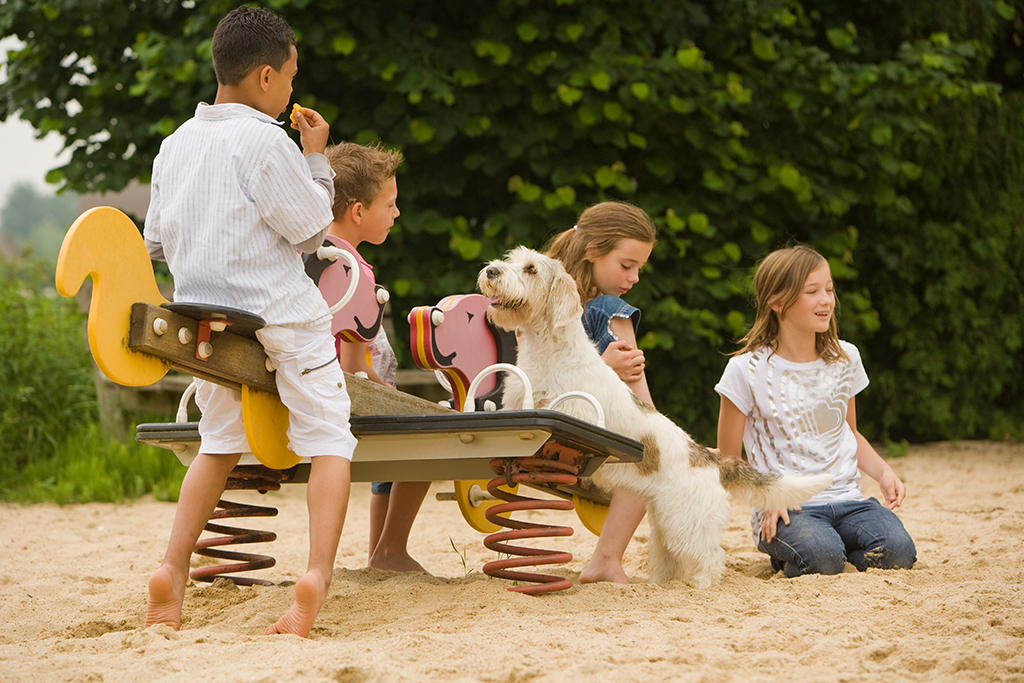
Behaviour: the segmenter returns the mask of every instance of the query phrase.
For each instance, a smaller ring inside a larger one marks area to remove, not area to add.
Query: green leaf
[[[714,191],[723,191],[726,187],[726,182],[714,169],[706,169],[703,174],[703,185],[707,188]]]
[[[773,236],[773,231],[766,225],[762,222],[755,219],[750,222],[750,230],[752,238],[759,244],[766,244]]]
[[[468,87],[478,85],[481,83],[481,78],[477,71],[470,69],[456,69],[452,74],[454,80],[462,87]]]
[[[675,232],[679,232],[686,228],[686,221],[681,217],[671,208],[666,210],[665,217],[666,225]]]
[[[44,116],[36,125],[39,132],[44,136],[51,132],[61,132],[63,129],[64,121],[50,116]]]
[[[901,162],[900,166],[903,174],[910,180],[917,180],[923,175],[923,168],[920,166],[911,162]]]
[[[478,40],[475,45],[476,54],[480,57],[490,57],[494,64],[500,66],[506,64],[510,61],[512,55],[512,51],[510,46],[504,43],[496,41]]]
[[[597,71],[599,72],[592,73],[590,77],[590,83],[596,90],[603,91],[609,90],[611,83],[610,75],[603,71]]]
[[[787,163],[779,170],[779,180],[782,185],[788,189],[795,192],[799,190],[801,185],[801,173],[792,165]]]
[[[593,126],[599,122],[599,115],[595,108],[588,104],[584,104],[579,107],[577,111],[577,117],[581,124],[585,126]]]
[[[847,213],[850,208],[850,203],[840,197],[833,197],[827,201],[827,209],[832,215],[841,216]]]
[[[474,261],[478,259],[482,251],[483,245],[481,241],[462,235],[452,235],[449,245],[463,260],[470,261]]]
[[[739,263],[742,253],[741,248],[734,242],[727,242],[722,245],[722,250],[733,263]]]
[[[706,214],[699,212],[693,212],[687,218],[687,223],[691,231],[700,235],[706,235],[710,227],[710,220]]]
[[[641,149],[646,149],[648,143],[646,137],[632,131],[627,131],[627,138],[631,146]]]
[[[737,103],[744,104],[751,102],[752,98],[752,91],[746,88],[742,84],[742,78],[739,74],[730,72],[727,76],[726,90],[733,98]]]
[[[698,70],[701,64],[703,57],[703,52],[695,46],[688,47],[679,49],[676,54],[676,58],[679,64],[684,68],[694,70]]]
[[[873,127],[870,133],[870,136],[873,143],[878,146],[885,146],[891,143],[893,135],[892,127],[888,125],[882,125]]]
[[[418,143],[423,144],[429,142],[434,138],[435,130],[429,123],[421,119],[413,119],[409,124],[409,128],[414,138]]]
[[[849,48],[854,44],[855,39],[855,35],[846,27],[829,28],[826,33],[826,37],[831,44],[838,49],[845,50]]]
[[[598,185],[603,188],[608,188],[615,184],[618,174],[608,166],[600,166],[594,174],[594,178]]]
[[[785,91],[783,94],[783,99],[788,109],[795,111],[801,108],[805,100],[805,95],[791,91]]]
[[[542,189],[537,185],[527,182],[523,182],[516,190],[517,193],[522,200],[529,203],[534,201],[540,197],[542,193]]]
[[[197,65],[195,61],[190,58],[174,68],[174,78],[176,81],[184,83],[192,81],[195,76]]]
[[[616,121],[622,118],[624,113],[623,107],[617,102],[605,102],[602,109],[605,118],[611,121]]]
[[[636,82],[630,85],[630,89],[634,97],[635,97],[639,100],[646,100],[650,94],[650,88],[645,82]]]
[[[670,108],[677,113],[684,114],[690,113],[693,109],[693,106],[690,101],[673,95],[670,98]]]
[[[576,200],[576,190],[571,186],[561,186],[555,190],[555,194],[559,197],[563,204],[570,207]]]
[[[469,118],[463,126],[463,130],[466,135],[472,138],[479,137],[489,130],[491,126],[491,122],[489,117],[483,116]]]
[[[779,56],[776,50],[774,42],[772,39],[759,35],[755,35],[751,41],[751,45],[754,55],[759,59],[763,61],[773,61],[778,60]]]
[[[559,98],[567,105],[572,105],[583,97],[583,91],[577,88],[572,87],[566,84],[560,84],[556,91]]]
[[[533,42],[539,35],[539,30],[534,24],[527,22],[523,22],[518,25],[516,29],[517,34],[521,41],[528,43]]]
[[[572,24],[567,26],[565,30],[567,36],[571,42],[575,42],[585,33],[585,27],[581,24]]]
[[[332,48],[333,52],[346,56],[350,55],[355,50],[357,43],[353,37],[349,36],[336,36],[332,41]]]
[[[1016,16],[1016,12],[1014,6],[1005,2],[1004,0],[996,0],[995,7],[997,13],[1004,19],[1011,22]]]
[[[531,59],[527,65],[527,70],[534,75],[540,75],[557,60],[558,53],[554,51],[546,51],[536,55]]]

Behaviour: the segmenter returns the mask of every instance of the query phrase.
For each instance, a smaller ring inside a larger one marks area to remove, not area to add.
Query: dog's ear
[[[552,324],[554,328],[564,327],[581,317],[583,311],[576,281],[560,266],[555,273],[550,286],[549,298],[552,308]]]

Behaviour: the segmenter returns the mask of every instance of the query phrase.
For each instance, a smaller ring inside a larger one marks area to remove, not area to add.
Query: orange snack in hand
[[[303,108],[297,103],[294,103],[292,111],[290,115],[290,120],[293,125],[297,125],[296,118],[296,113],[305,113]]]

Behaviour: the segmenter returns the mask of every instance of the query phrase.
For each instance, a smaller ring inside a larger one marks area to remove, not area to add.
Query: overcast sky
[[[62,140],[56,133],[50,133],[45,139],[37,140],[32,126],[14,117],[9,117],[6,122],[0,123],[0,150],[2,150],[2,163],[0,163],[0,206],[5,203],[11,189],[17,184],[28,182],[40,192],[48,194],[56,192],[56,186],[45,183],[45,176],[48,171],[63,164],[59,156]]]
[[[56,191],[56,186],[47,184],[44,179],[47,172],[63,163],[59,156],[62,140],[56,133],[51,133],[42,140],[36,140],[34,128],[15,116],[11,116],[4,122],[0,123],[0,207],[4,204],[12,187],[23,182],[31,183],[39,192],[51,193]],[[16,48],[20,43],[14,38],[10,37],[0,40],[0,81],[5,80],[7,76],[4,66],[7,50]]]

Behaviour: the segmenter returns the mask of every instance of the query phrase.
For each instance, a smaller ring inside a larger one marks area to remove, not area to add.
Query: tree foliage
[[[398,178],[402,216],[387,243],[366,253],[394,295],[396,314],[455,292],[472,291],[478,266],[518,243],[539,247],[593,202],[626,199],[645,208],[662,230],[648,270],[629,298],[644,310],[642,337],[657,405],[705,440],[713,440],[718,399],[712,390],[732,346],[752,317],[746,297],[750,267],[767,252],[793,240],[809,243],[828,256],[843,299],[842,333],[863,347],[873,382],[860,411],[867,434],[911,439],[1017,435],[1023,410],[1020,315],[1022,249],[1019,144],[1002,137],[1020,132],[1017,92],[1001,94],[993,66],[1016,58],[1005,45],[1017,10],[1007,2],[875,3],[802,3],[795,0],[713,0],[668,3],[651,0],[497,0],[492,3],[269,0],[299,34],[300,69],[295,98],[326,115],[335,138],[401,147],[407,160]],[[146,178],[159,142],[216,91],[209,55],[213,26],[234,3],[124,3],[111,0],[12,2],[0,20],[0,35],[18,34],[27,47],[8,56],[17,78],[0,85],[0,119],[17,112],[42,132],[59,131],[74,151],[69,164],[53,174],[75,190],[121,188],[130,178]]]

